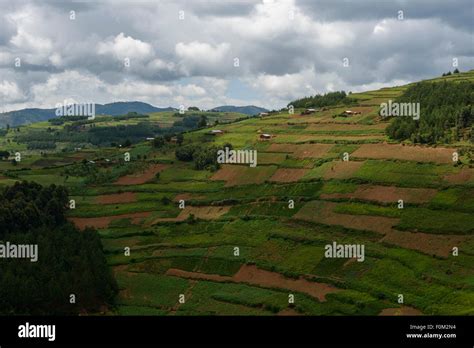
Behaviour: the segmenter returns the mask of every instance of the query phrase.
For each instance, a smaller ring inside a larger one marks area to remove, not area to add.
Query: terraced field
[[[461,142],[441,147],[424,147],[391,142],[383,131],[391,121],[382,120],[377,116],[378,104],[401,94],[405,86],[351,95],[358,103],[353,109],[362,112],[354,117],[339,117],[342,106],[308,115],[281,112],[217,126],[225,133],[215,136],[208,134],[210,127],[184,134],[184,144],[222,145],[230,142],[235,149],[254,149],[258,151],[258,166],[226,164],[216,171],[196,170],[192,163],[179,161],[175,156],[176,144],[157,149],[145,142],[122,150],[107,148],[52,154],[45,157],[33,152],[24,152],[24,159],[16,166],[0,160],[0,184],[7,185],[19,180],[33,180],[45,184],[54,183],[67,185],[76,208],[70,210],[69,219],[80,227],[93,226],[99,230],[104,248],[121,290],[111,315],[377,315],[455,315],[474,314],[474,177],[468,156],[473,150],[472,144]],[[325,245],[334,243],[365,245],[365,261],[325,257]],[[91,183],[78,173],[83,159],[106,177],[101,183]],[[131,162],[117,162],[127,150],[131,156]],[[270,140],[260,140],[262,132],[274,135]],[[474,79],[474,73],[470,72],[456,78]],[[452,160],[453,151],[461,154],[459,163]],[[170,115],[165,116],[162,124],[167,123]],[[10,144],[12,150],[22,150]]]

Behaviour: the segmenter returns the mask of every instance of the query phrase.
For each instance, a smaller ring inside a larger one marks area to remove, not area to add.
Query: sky
[[[273,109],[281,108],[296,98],[339,90],[356,92],[403,84],[437,76],[454,69],[455,64],[462,71],[474,69],[474,0],[468,0],[305,0],[227,1],[219,0],[107,1],[14,1],[0,0],[0,112],[30,107],[50,108],[64,102],[93,103],[106,103],[118,101],[142,101],[161,107],[197,106],[206,109],[222,105],[255,105]]]

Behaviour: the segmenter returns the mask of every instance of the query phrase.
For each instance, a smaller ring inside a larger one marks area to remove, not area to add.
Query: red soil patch
[[[435,196],[437,191],[434,189],[406,188],[402,188],[393,186],[381,186],[363,185],[358,187],[356,191],[351,193],[320,194],[322,199],[356,199],[381,202],[387,203],[392,202],[396,202],[401,198],[404,202],[413,203],[422,203],[430,201]]]
[[[474,169],[470,168],[462,168],[458,173],[446,175],[444,179],[450,183],[452,183],[456,184],[460,183],[460,184],[468,182],[474,179]]]
[[[287,278],[278,273],[263,270],[253,265],[243,265],[237,273],[232,277],[213,274],[209,274],[194,272],[190,272],[177,269],[169,269],[166,273],[166,275],[174,276],[198,280],[208,280],[216,282],[227,282],[244,283],[269,288],[285,289],[307,294],[317,299],[322,302],[326,300],[326,294],[335,292],[340,290],[331,285],[323,283],[318,283],[309,281],[301,277],[298,279],[293,279]]]
[[[284,168],[279,168],[273,175],[269,180],[271,181],[278,182],[295,182],[301,179],[309,170],[307,169]]]
[[[146,169],[145,171],[139,174],[133,175],[127,175],[120,178],[113,184],[118,185],[136,185],[143,184],[151,180],[155,177],[156,173],[160,172],[169,167],[169,165],[165,164],[155,164]]]
[[[326,171],[323,175],[323,179],[347,179],[352,177],[357,172],[364,162],[360,161],[334,161]]]
[[[407,306],[403,306],[399,308],[387,308],[382,310],[379,314],[379,316],[416,316],[423,315],[423,313],[417,309]]]
[[[448,258],[452,252],[452,248],[456,246],[458,247],[469,237],[454,235],[440,235],[421,233],[404,232],[395,230],[390,230],[381,241],[408,249],[416,250],[429,255],[435,255]]]
[[[133,213],[116,215],[99,217],[90,218],[86,218],[72,217],[67,219],[71,221],[76,225],[76,227],[80,229],[84,229],[88,226],[99,229],[103,228],[107,228],[112,221],[125,218],[130,218],[133,224],[139,224],[143,219],[148,217],[152,212],[136,212],[138,213]]]
[[[113,194],[105,195],[100,195],[96,197],[96,202],[100,204],[108,204],[123,203],[127,203],[136,202],[137,200],[136,193],[132,192],[126,192],[122,193]]]
[[[425,162],[448,163],[452,163],[452,155],[456,150],[453,148],[438,148],[418,146],[412,146],[397,144],[362,144],[357,150],[352,153],[353,158],[354,157],[380,159],[395,159],[415,161]]]

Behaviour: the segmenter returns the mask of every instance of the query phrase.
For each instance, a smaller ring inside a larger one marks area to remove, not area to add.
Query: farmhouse
[[[272,136],[271,134],[262,133],[264,134],[260,134],[260,139],[263,140],[269,140],[273,137]]]
[[[264,117],[262,116],[267,116],[270,114],[266,112],[262,112],[258,114],[260,115],[258,116]]]
[[[347,116],[355,115],[360,114],[362,113],[358,111],[346,110],[343,114]]]
[[[224,131],[217,129],[215,130],[211,130],[208,134],[216,136],[216,135],[220,135],[224,134]]]
[[[307,115],[315,113],[317,111],[313,108],[307,108],[309,109],[305,109],[301,114],[303,115]]]
[[[174,144],[176,144],[178,142],[178,138],[176,136],[172,136],[174,137],[171,137],[170,142]]]

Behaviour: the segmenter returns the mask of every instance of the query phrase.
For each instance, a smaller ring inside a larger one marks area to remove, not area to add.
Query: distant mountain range
[[[211,109],[212,111],[229,112],[236,112],[248,115],[256,115],[262,112],[268,112],[268,110],[267,109],[251,105],[247,106],[221,106]]]
[[[7,124],[13,127],[21,125],[44,121],[53,118],[57,117],[54,108],[50,109],[28,108],[30,109],[24,109],[2,113],[0,113],[0,127],[4,128]],[[147,114],[157,112],[178,110],[171,107],[163,108],[159,108],[144,102],[132,101],[134,102],[117,102],[101,105],[103,104],[95,104],[96,115],[109,115],[114,116],[123,115],[132,112],[136,112],[140,114]],[[254,106],[222,106],[212,109],[213,111],[230,112],[237,112],[248,115],[253,115],[267,111],[266,109]]]
[[[23,109],[4,113],[0,113],[0,127],[5,127],[8,123],[11,127],[43,121],[57,117],[55,113],[56,109],[45,109],[32,108],[28,109]],[[136,112],[140,114],[146,114],[163,111],[170,111],[177,110],[171,107],[163,108],[155,107],[146,103],[134,101],[135,102],[117,102],[101,105],[103,104],[96,104],[95,109],[96,115],[109,115],[114,116],[126,114],[129,112]]]

